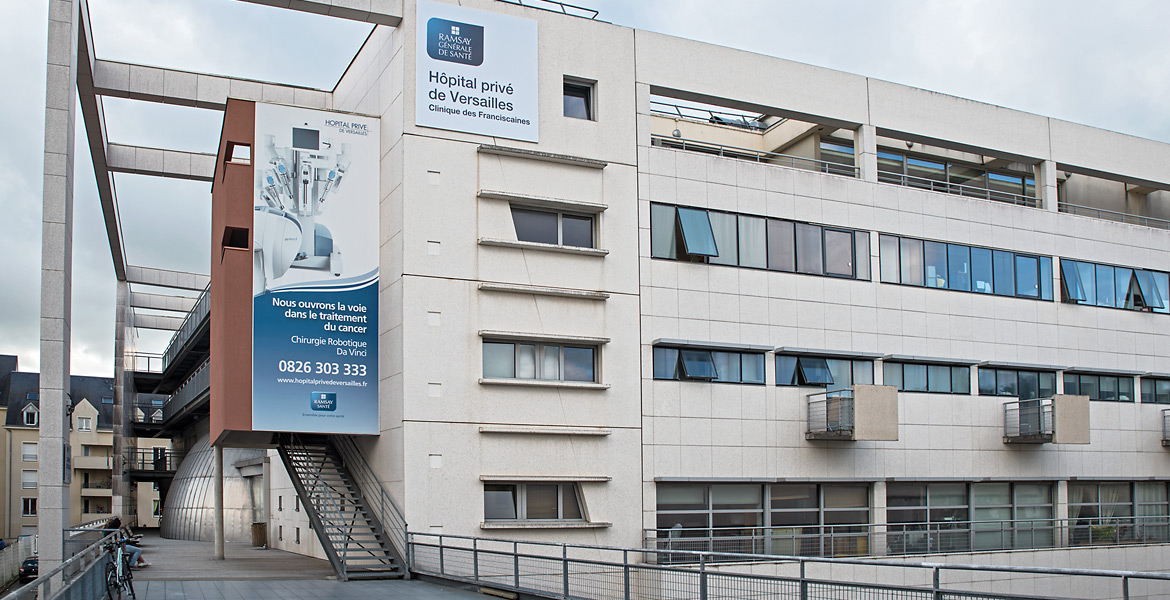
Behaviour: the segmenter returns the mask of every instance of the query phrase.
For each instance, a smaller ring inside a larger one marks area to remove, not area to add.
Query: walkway
[[[143,557],[153,566],[134,571],[134,584],[139,600],[237,600],[252,599],[293,600],[364,600],[368,599],[457,600],[482,600],[484,596],[471,592],[414,580],[337,581],[327,561],[278,550],[254,548],[246,543],[225,543],[225,561],[213,560],[213,543],[161,539],[156,533],[146,533],[142,539]]]

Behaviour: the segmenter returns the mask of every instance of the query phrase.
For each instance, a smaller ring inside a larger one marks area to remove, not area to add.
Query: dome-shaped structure
[[[165,500],[160,528],[162,538],[198,541],[214,541],[214,452],[210,445],[209,435],[203,434],[187,454],[178,468]],[[223,448],[224,490],[224,536],[226,541],[250,541],[254,510],[262,501],[258,496],[253,500],[254,495],[249,482],[234,465],[241,461],[265,457],[266,451],[262,449]]]

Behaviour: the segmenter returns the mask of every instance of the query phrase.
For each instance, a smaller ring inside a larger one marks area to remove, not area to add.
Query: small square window
[[[564,116],[586,120],[593,120],[593,85],[579,80],[565,80],[563,90],[563,108]]]

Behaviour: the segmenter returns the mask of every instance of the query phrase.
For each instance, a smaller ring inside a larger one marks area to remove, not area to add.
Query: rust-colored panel
[[[225,437],[225,432],[252,431],[251,388],[252,254],[253,172],[251,164],[230,163],[232,147],[237,145],[254,146],[255,102],[229,99],[226,107],[212,192],[212,227],[210,348],[211,352],[210,431],[212,441],[217,442]],[[230,248],[224,246],[231,236],[226,234],[229,227],[248,231],[246,248]]]

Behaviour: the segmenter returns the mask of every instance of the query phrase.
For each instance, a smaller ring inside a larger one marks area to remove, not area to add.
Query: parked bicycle
[[[132,583],[132,574],[129,555],[125,549],[126,540],[117,536],[105,545],[105,549],[110,555],[110,560],[106,566],[106,587],[108,600],[121,600],[125,592],[130,599],[137,599]]]

